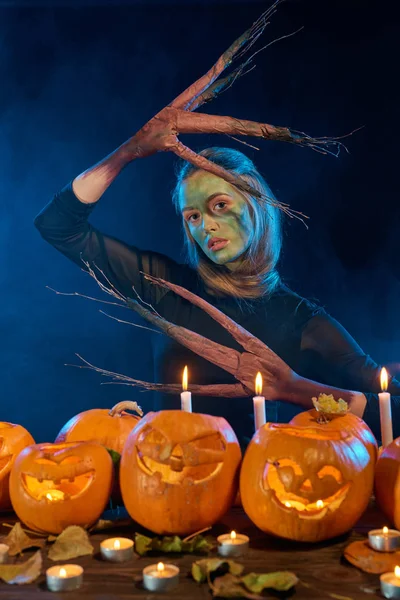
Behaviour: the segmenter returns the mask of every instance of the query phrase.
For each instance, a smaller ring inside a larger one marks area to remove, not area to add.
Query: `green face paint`
[[[248,206],[242,194],[233,186],[219,177],[205,171],[198,170],[181,184],[179,202],[183,217],[188,225],[191,235],[202,250],[214,263],[224,265],[231,270],[237,269],[241,262],[241,257],[251,243],[253,227]]]

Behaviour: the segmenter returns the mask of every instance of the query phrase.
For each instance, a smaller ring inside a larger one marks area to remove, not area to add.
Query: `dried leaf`
[[[78,526],[69,526],[59,535],[48,553],[49,558],[54,561],[63,560],[67,560],[81,556],[93,554],[94,549],[89,540],[87,532],[82,528]]]
[[[216,578],[211,586],[213,596],[225,598],[247,598],[251,600],[263,600],[263,597],[257,594],[253,594],[246,590],[241,583],[241,579],[227,572],[224,576]]]
[[[117,528],[131,526],[133,522],[131,518],[122,518],[120,519],[100,519],[87,531],[90,533],[95,533],[100,531],[104,531]]]
[[[42,563],[42,558],[41,551],[39,550],[25,562],[16,564],[0,564],[0,579],[9,584],[15,584],[19,585],[31,583],[37,579],[41,573]]]
[[[9,533],[2,541],[9,546],[9,556],[16,556],[17,554],[21,554],[23,550],[34,547],[39,548],[43,548],[46,543],[46,539],[42,538],[32,538],[27,535],[22,528],[20,522],[17,522],[13,527]]]
[[[250,573],[241,578],[241,580],[249,591],[256,593],[260,593],[265,589],[273,589],[277,591],[287,591],[297,584],[299,580],[294,573],[287,571],[279,571],[264,574]]]
[[[211,538],[198,535],[185,541],[178,536],[167,536],[160,538],[152,538],[136,533],[135,536],[135,550],[141,557],[153,551],[157,552],[172,553],[206,553],[216,544]]]
[[[391,571],[394,571],[395,566],[400,564],[400,552],[380,552],[376,551],[369,546],[368,541],[365,540],[353,542],[346,547],[344,551],[344,556],[349,562],[363,571],[369,573],[380,574]]]
[[[333,593],[328,593],[329,597],[330,597],[336,600],[354,600],[350,597],[341,595]]]
[[[229,573],[238,577],[243,572],[244,566],[232,560],[214,558],[209,559],[204,559],[197,561],[192,564],[192,577],[199,583],[207,581],[210,574],[218,570],[222,570],[226,573]]]

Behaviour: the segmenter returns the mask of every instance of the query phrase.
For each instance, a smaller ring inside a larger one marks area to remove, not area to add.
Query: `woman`
[[[178,175],[174,201],[184,225],[189,261],[182,265],[158,253],[144,252],[103,234],[88,223],[88,218],[96,203],[124,167],[131,161],[165,149],[166,138],[143,129],[105,159],[80,175],[69,185],[57,194],[36,218],[35,223],[43,238],[82,268],[84,262],[96,266],[124,296],[134,296],[132,288],[163,317],[224,345],[242,350],[232,339],[228,332],[202,311],[172,292],[151,284],[142,277],[142,272],[179,284],[207,300],[259,338],[281,358],[279,370],[263,390],[267,400],[267,421],[288,421],[294,414],[312,406],[311,398],[322,392],[331,393],[348,401],[352,411],[365,419],[379,440],[380,434],[378,395],[379,389],[379,366],[368,357],[344,328],[321,308],[300,297],[282,284],[276,268],[281,248],[280,211],[273,202],[263,202],[215,175],[185,162]],[[188,364],[192,382],[207,384],[234,382],[233,376],[168,339],[155,348],[156,381],[175,382],[184,364]],[[253,431],[250,399],[195,398],[194,410],[226,416],[244,446]],[[199,154],[231,173],[266,197],[273,198],[271,191],[253,163],[241,152],[223,148],[209,148]],[[392,397],[392,412],[395,436],[399,436],[400,384],[392,378],[388,387]],[[159,395],[157,408],[177,407],[176,399]]]

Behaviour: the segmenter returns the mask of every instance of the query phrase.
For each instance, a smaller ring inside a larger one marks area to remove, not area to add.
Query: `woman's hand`
[[[146,157],[161,151],[168,151],[177,146],[178,142],[177,117],[177,110],[170,106],[168,106],[163,109],[149,121],[133,136],[129,140],[123,144],[122,148],[129,160]]]

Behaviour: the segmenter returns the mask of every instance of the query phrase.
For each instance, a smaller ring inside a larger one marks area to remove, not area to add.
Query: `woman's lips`
[[[211,244],[211,245],[209,248],[210,251],[215,252],[225,247],[229,244],[229,240],[224,240],[226,239],[222,240],[219,240]]]

